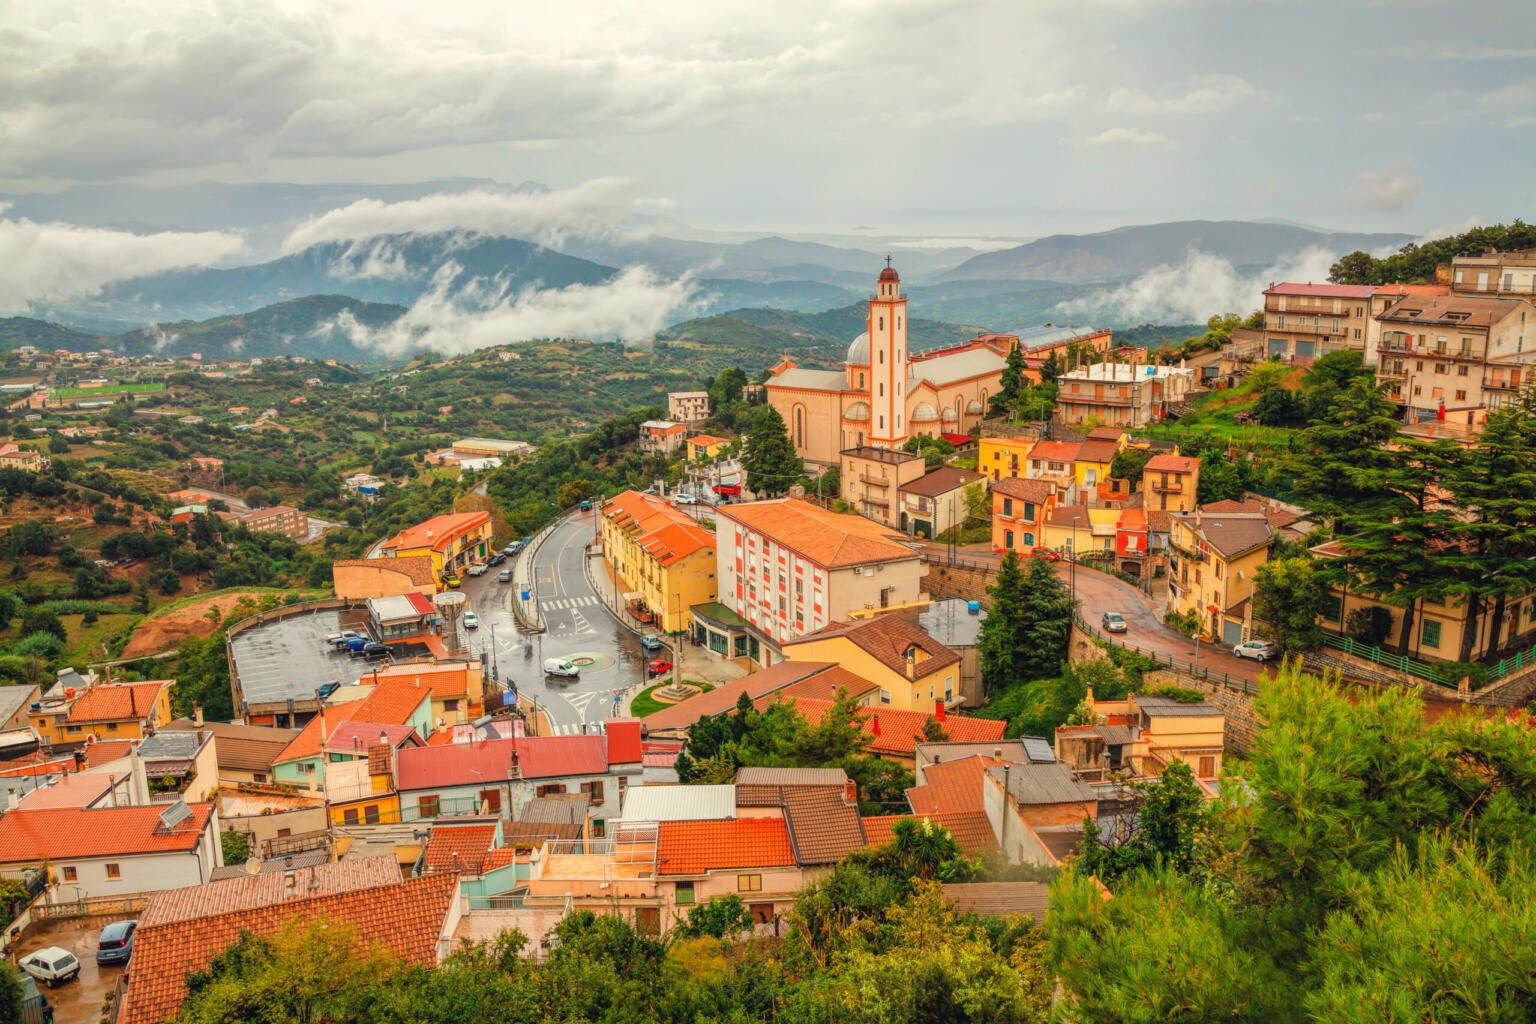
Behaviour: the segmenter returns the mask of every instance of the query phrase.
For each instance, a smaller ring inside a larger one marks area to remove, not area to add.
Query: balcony
[[[1191,550],[1177,544],[1170,540],[1168,547],[1169,551],[1180,558],[1196,564],[1205,562],[1207,558],[1206,552],[1202,550]]]
[[[1499,390],[1518,391],[1522,389],[1523,384],[1521,375],[1517,370],[1508,375],[1498,375],[1485,380],[1483,385],[1485,389]]]
[[[867,473],[859,473],[858,480],[862,483],[871,486],[877,487],[883,490],[889,488],[891,481],[887,478],[874,476]]]

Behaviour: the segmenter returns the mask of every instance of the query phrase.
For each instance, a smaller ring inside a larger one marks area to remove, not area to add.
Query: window
[[[418,817],[423,818],[436,818],[440,812],[440,798],[436,795],[422,796],[418,798]]]
[[[1213,778],[1215,775],[1215,757],[1212,755],[1202,755],[1199,759],[1198,777],[1203,778]]]
[[[891,704],[891,695],[889,690],[882,689],[880,692],[880,699],[882,704]]]
[[[1023,518],[1028,522],[1034,522],[1036,515],[1036,511],[1034,503],[1026,501],[1024,505],[1024,514]]]
[[[695,900],[694,883],[690,881],[675,883],[675,903],[679,905],[689,905],[693,904]]]
[[[484,789],[479,792],[479,803],[487,808],[487,812],[493,814],[499,814],[501,809],[501,792],[499,788],[493,787]]]
[[[604,802],[604,783],[600,779],[580,784],[580,791],[584,794],[589,794],[593,803],[600,803]]]
[[[257,772],[253,772],[253,781],[257,783],[265,783],[268,781],[266,773]]]
[[[72,866],[67,866],[63,868],[63,877],[66,882],[73,882],[77,880],[77,869]]]
[[[1457,368],[1459,376],[1468,376],[1468,367],[1465,365],[1461,365]]]
[[[282,839],[291,837],[292,833],[291,828],[279,828],[277,831],[276,838]]]
[[[460,701],[457,699],[449,699],[444,701],[444,710],[450,712],[458,711],[460,706]]]
[[[536,796],[541,797],[555,795],[563,795],[567,792],[564,784],[547,784],[538,786],[536,790]]]
[[[120,865],[116,863],[107,863],[105,867],[107,879],[121,879],[121,874]]]
[[[595,818],[592,822],[593,837],[601,839],[606,837],[606,824],[604,820]]]
[[[762,890],[762,874],[743,874],[738,876],[738,891],[743,892],[758,892]]]
[[[1012,505],[1012,498],[1008,497],[1004,497],[1003,502],[1003,515],[1008,516],[1012,516],[1013,512]]]
[[[1466,390],[1455,390],[1455,399],[1458,401],[1464,401],[1466,398]]]
[[[1439,621],[1427,618],[1422,621],[1421,646],[1438,649],[1441,641],[1442,625]]]

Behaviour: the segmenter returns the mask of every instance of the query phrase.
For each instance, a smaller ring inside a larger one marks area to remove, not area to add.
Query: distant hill
[[[344,310],[363,325],[372,328],[386,327],[406,311],[403,306],[365,302],[341,295],[312,296],[267,306],[251,312],[198,321],[182,321],[134,331],[106,341],[104,345],[130,355],[160,353],[169,356],[186,356],[199,351],[207,359],[243,358],[294,355],[351,362],[382,362],[378,352],[357,347],[333,324]]]
[[[746,308],[675,324],[659,334],[662,339],[685,339],[714,343],[729,343],[738,350],[759,352],[770,357],[788,353],[807,365],[835,366],[841,363],[850,342],[865,329],[866,305],[858,303],[818,313],[806,313],[764,308]],[[914,353],[961,342],[979,333],[977,328],[913,317],[909,322],[909,343]]]
[[[93,350],[102,347],[104,339],[99,336],[78,331],[59,324],[27,317],[0,318],[0,351],[9,351],[25,345],[32,345],[43,350],[64,349],[77,352]]]
[[[1050,236],[1018,247],[976,255],[945,275],[945,280],[1046,280],[1067,283],[1106,282],[1134,277],[1159,265],[1180,263],[1190,249],[1226,259],[1238,267],[1263,267],[1315,245],[1336,254],[1400,246],[1413,239],[1409,234],[1324,233],[1293,225],[1242,221],[1185,221],[1151,225],[1129,226],[1095,234]]]

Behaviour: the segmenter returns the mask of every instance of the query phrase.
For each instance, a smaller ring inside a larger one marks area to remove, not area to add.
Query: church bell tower
[[[876,295],[869,302],[867,329],[870,341],[870,442],[877,447],[900,448],[909,437],[906,420],[907,342],[906,322],[907,300],[901,293],[899,276],[888,255],[885,268],[878,275]]]

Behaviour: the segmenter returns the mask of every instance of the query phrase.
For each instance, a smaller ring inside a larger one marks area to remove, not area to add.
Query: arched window
[[[794,408],[794,442],[797,448],[804,448],[804,407],[797,404]]]

